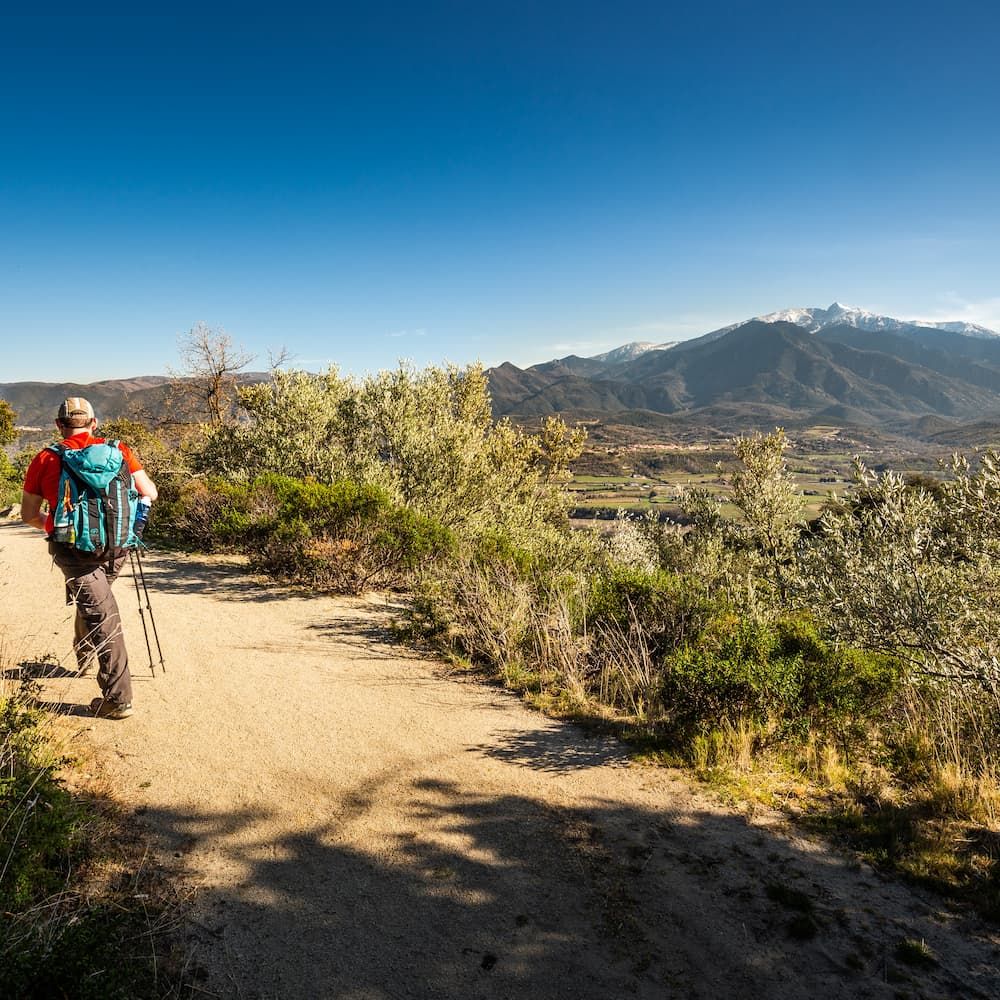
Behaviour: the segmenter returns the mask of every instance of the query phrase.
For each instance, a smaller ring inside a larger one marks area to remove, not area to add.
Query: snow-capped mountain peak
[[[832,325],[849,325],[861,330],[876,332],[895,332],[907,327],[919,326],[935,328],[950,332],[979,338],[1000,336],[993,331],[979,325],[958,321],[901,320],[835,301],[827,308],[792,308],[754,317],[750,320],[730,325],[708,335],[710,337],[720,336],[750,321],[771,322],[790,322],[811,332],[816,332]]]
[[[609,351],[590,357],[589,360],[599,361],[611,365],[633,360],[641,355],[653,350],[665,350],[675,346],[675,342],[657,343],[641,341],[643,342],[631,342]]]
[[[998,336],[997,333],[983,326],[963,321],[933,322],[929,324],[919,321],[919,325],[930,325],[936,328],[950,332],[957,333],[976,338],[990,338]]]
[[[834,302],[827,308],[801,308],[789,309],[753,318],[763,322],[791,322],[813,332],[835,324],[844,324],[867,330],[879,330],[894,329],[904,325],[902,321],[879,315],[857,307]]]

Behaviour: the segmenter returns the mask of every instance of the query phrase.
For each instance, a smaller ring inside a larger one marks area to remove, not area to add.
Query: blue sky
[[[779,308],[846,302],[897,316],[972,320],[1000,330],[1000,79],[995,70],[1000,9],[989,3],[608,3],[573,2],[328,5],[323,16],[232,5],[211,15],[47,17],[0,16],[0,381],[94,379],[162,372],[177,361],[176,336],[200,321],[223,328],[261,358],[284,345],[302,368],[332,364],[357,372],[393,365],[396,359],[528,364],[569,353],[591,354],[628,341],[680,339]]]

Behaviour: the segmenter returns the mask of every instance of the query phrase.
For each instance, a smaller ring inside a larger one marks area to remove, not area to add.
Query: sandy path
[[[190,941],[210,977],[202,986],[216,996],[275,998],[568,998],[1000,996],[997,933],[800,837],[784,835],[775,815],[745,819],[666,770],[632,766],[617,745],[538,716],[501,691],[448,676],[442,666],[393,643],[384,631],[388,610],[377,601],[310,598],[260,586],[230,562],[150,554],[146,563],[169,672],[150,680],[131,579],[117,584],[133,659],[137,714],[124,723],[80,718],[121,799],[141,815],[158,859],[198,885]],[[61,604],[62,582],[36,532],[9,523],[0,527],[0,563],[7,586],[0,588],[0,631],[23,662],[51,654],[70,666],[70,611]],[[768,883],[799,889],[813,899],[819,933],[804,941],[788,935],[795,913],[767,897]],[[97,693],[94,679],[63,676],[45,680],[46,697],[74,711]],[[895,961],[894,948],[902,938],[925,939],[941,959],[934,970],[914,969]]]

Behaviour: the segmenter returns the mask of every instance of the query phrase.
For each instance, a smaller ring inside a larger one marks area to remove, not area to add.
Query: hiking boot
[[[133,714],[133,708],[131,703],[122,704],[100,697],[92,700],[89,707],[93,715],[97,717],[118,720],[127,718]]]

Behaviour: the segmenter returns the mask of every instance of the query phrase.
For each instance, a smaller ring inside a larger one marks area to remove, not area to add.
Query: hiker
[[[45,531],[53,560],[66,577],[66,601],[76,605],[74,649],[80,674],[85,674],[96,657],[98,665],[97,681],[103,694],[89,704],[94,716],[121,720],[132,714],[132,692],[127,652],[112,586],[127,556],[127,545],[136,543],[133,524],[138,502],[132,486],[142,501],[150,505],[157,497],[157,489],[128,445],[93,436],[97,423],[91,403],[80,396],[63,401],[55,421],[63,441],[41,451],[30,463],[25,476],[21,506],[21,521]],[[113,472],[106,497],[117,496],[106,504],[112,511],[99,521],[87,502],[78,502],[81,480],[65,470],[68,466],[78,467],[81,454],[73,454],[73,463],[62,456],[84,450],[105,460],[105,477]],[[113,517],[115,538],[106,538],[106,530]],[[48,514],[42,514],[42,501],[48,502]],[[74,509],[78,511],[75,524],[71,519]],[[105,449],[90,448],[107,444]],[[121,458],[113,451],[116,444]]]

